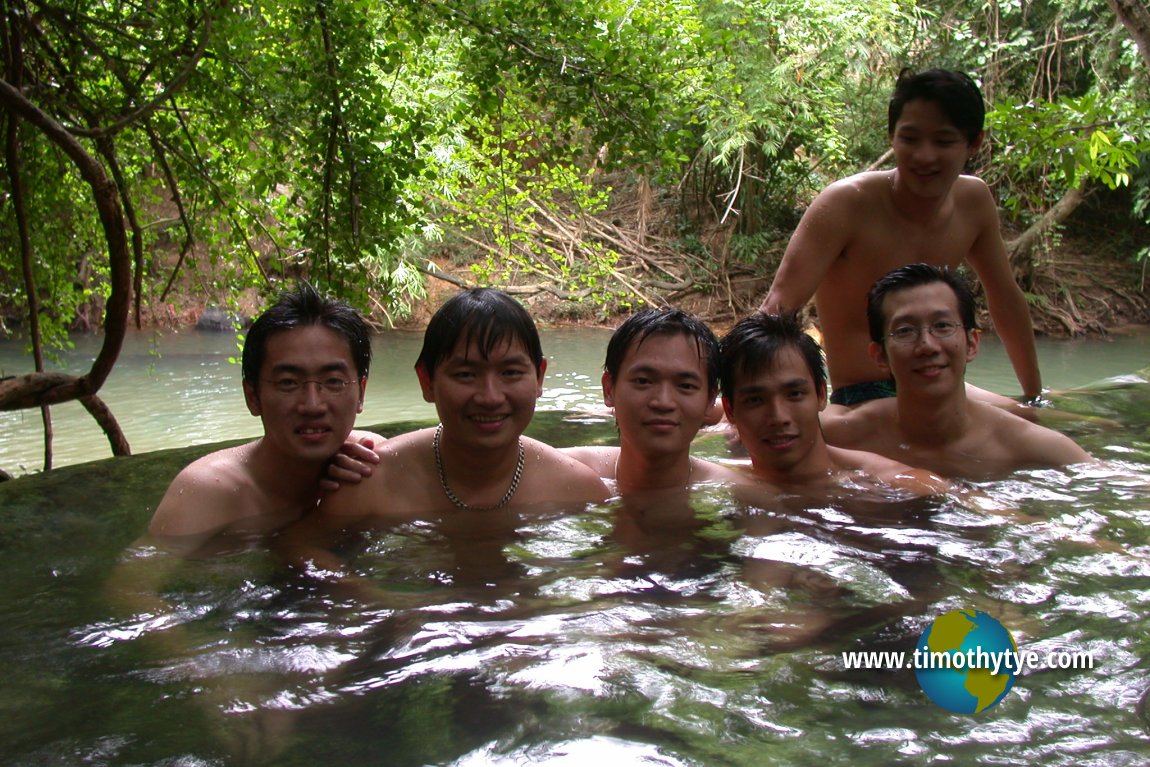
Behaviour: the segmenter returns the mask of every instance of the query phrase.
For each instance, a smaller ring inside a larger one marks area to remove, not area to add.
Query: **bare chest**
[[[840,255],[837,265],[845,269],[864,269],[879,276],[895,268],[911,263],[926,263],[938,266],[957,267],[973,250],[978,235],[977,228],[960,217],[952,215],[926,223],[918,223],[895,217],[879,216],[861,226]]]

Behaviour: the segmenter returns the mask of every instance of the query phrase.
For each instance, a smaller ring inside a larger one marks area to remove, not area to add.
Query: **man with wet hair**
[[[712,331],[700,319],[681,310],[649,308],[637,312],[622,323],[608,342],[602,384],[605,405],[613,408],[619,434],[619,447],[593,446],[568,448],[563,451],[593,468],[601,477],[615,480],[621,493],[684,488],[695,482],[739,482],[740,474],[724,466],[690,456],[690,444],[702,427],[717,422],[721,416],[715,402],[718,391],[718,343]]]
[[[872,401],[843,414],[824,418],[825,437],[834,445],[876,452],[953,478],[992,479],[1020,469],[1060,467],[1094,460],[1069,437],[969,397],[965,377],[966,366],[977,355],[980,339],[971,291],[964,281],[948,269],[926,264],[912,264],[895,269],[875,282],[869,293],[867,303],[870,354],[877,367],[896,382],[897,398]]]
[[[997,332],[1002,339],[1025,398],[1036,401],[1043,391],[1027,301],[1015,280],[1003,244],[995,200],[984,182],[962,172],[983,144],[983,99],[975,83],[963,73],[936,69],[917,74],[903,69],[889,103],[888,132],[896,166],[893,170],[864,172],[832,183],[813,200],[793,234],[761,310],[771,313],[800,310],[813,296],[828,358],[832,412],[878,398],[895,396],[889,379],[868,355],[864,318],[866,290],[882,275],[899,266],[919,262],[954,268],[965,261],[978,274]],[[1032,411],[1009,398],[971,387],[971,396],[1033,418]]]
[[[149,534],[177,549],[192,551],[220,532],[254,533],[274,530],[294,521],[318,503],[322,476],[330,459],[349,438],[357,414],[361,412],[371,357],[370,331],[365,321],[351,306],[320,295],[311,285],[302,282],[295,290],[283,293],[278,301],[256,319],[247,333],[242,356],[242,387],[249,411],[262,420],[264,435],[256,441],[208,454],[186,467],[173,480],[149,524]],[[361,434],[369,440],[379,435]]]
[[[948,484],[928,473],[872,453],[829,446],[824,439],[820,424],[820,413],[827,405],[827,383],[821,347],[806,331],[798,312],[780,315],[754,314],[738,322],[720,341],[720,379],[724,409],[751,458],[753,476],[785,490],[815,490],[867,486],[887,486],[920,495],[946,491]]]
[[[430,321],[415,368],[425,401],[434,403],[441,424],[390,439],[379,448],[380,462],[361,483],[345,487],[325,500],[319,509],[328,520],[371,517],[397,520],[456,512],[491,511],[550,501],[573,502],[605,500],[607,489],[591,469],[544,443],[522,436],[533,416],[537,398],[541,396],[546,364],[536,326],[525,309],[505,293],[484,287],[462,291],[443,304]]]

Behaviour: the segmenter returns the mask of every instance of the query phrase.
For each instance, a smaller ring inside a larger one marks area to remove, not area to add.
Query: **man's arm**
[[[549,473],[551,480],[547,486],[547,491],[540,496],[538,500],[556,500],[580,502],[600,502],[605,500],[611,495],[600,477],[599,472],[578,460],[551,447],[554,451],[553,456],[555,462],[553,470]]]
[[[608,446],[577,446],[571,447],[559,448],[559,452],[580,462],[590,468],[601,478],[615,479],[615,469],[618,463],[619,453],[619,448]]]
[[[983,286],[995,331],[1002,341],[1024,395],[1029,398],[1039,396],[1043,391],[1030,312],[1025,296],[1014,277],[1001,235],[999,219],[992,195],[984,183],[977,180],[975,209],[980,223],[980,233],[967,259]]]
[[[875,437],[875,426],[868,416],[874,404],[874,400],[847,411],[829,413],[825,410],[820,413],[820,423],[826,443],[832,446],[855,450],[867,450],[866,437]]]
[[[920,497],[947,493],[951,487],[949,481],[926,470],[914,467],[880,454],[868,451],[847,449],[828,446],[833,459],[840,466],[862,470],[889,486]]]
[[[771,314],[801,310],[815,293],[834,260],[845,250],[852,230],[851,202],[861,192],[847,179],[830,185],[819,194],[807,209],[790,239],[781,263],[767,295],[760,306],[760,311]]]

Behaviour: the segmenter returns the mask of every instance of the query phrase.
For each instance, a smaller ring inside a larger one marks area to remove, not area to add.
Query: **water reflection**
[[[1135,377],[1065,399],[1065,408],[1092,418],[1066,425],[1104,464],[1072,472],[1032,471],[919,505],[785,499],[748,503],[722,489],[600,507],[458,514],[397,527],[352,529],[338,547],[352,579],[286,570],[272,544],[240,540],[223,555],[181,561],[136,540],[171,477],[195,451],[176,451],[63,469],[0,486],[0,649],[7,662],[0,702],[0,758],[8,764],[586,764],[592,758],[613,764],[734,765],[844,763],[867,765],[956,763],[1141,764],[1150,743],[1145,715],[1150,627],[1150,440],[1150,382]],[[840,653],[849,650],[909,651],[934,617],[954,609],[981,609],[1002,621],[1026,650],[1091,652],[1094,669],[1026,671],[1000,705],[973,717],[952,714],[927,702],[910,670],[848,670]],[[557,444],[611,439],[610,424],[568,423],[560,412],[539,416],[538,435]],[[723,457],[724,441],[713,436],[698,442],[706,455]]]
[[[352,530],[338,548],[355,577],[349,581],[287,571],[267,545],[238,542],[230,555],[185,562],[133,541],[184,454],[146,456],[17,480],[18,494],[1,486],[0,647],[9,661],[0,724],[0,749],[6,763],[193,764],[586,764],[589,757],[624,764],[742,765],[847,762],[865,765],[959,763],[1136,764],[1150,743],[1138,708],[1150,682],[1145,660],[1150,594],[1150,512],[1145,505],[1150,459],[1143,445],[1136,457],[1075,473],[1031,472],[919,506],[790,501],[746,505],[719,488],[648,503],[460,515],[390,528]],[[1026,650],[1092,652],[1095,669],[1025,672],[1001,705],[976,716],[952,715],[926,701],[910,671],[846,669],[842,650],[910,650],[931,619],[952,609],[982,609],[1001,620]],[[1141,430],[1150,416],[1150,383],[1083,397],[1083,406]],[[546,436],[561,445],[577,434],[609,438],[610,426],[571,425],[554,413],[540,418]],[[1094,452],[1138,441],[1131,433],[1110,431],[1083,437]]]

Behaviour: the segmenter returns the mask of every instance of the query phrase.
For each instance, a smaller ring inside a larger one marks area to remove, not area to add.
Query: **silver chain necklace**
[[[467,504],[457,497],[449,487],[447,483],[440,447],[441,437],[443,427],[440,423],[436,429],[433,439],[433,449],[437,472],[442,489],[447,497],[457,508],[468,511],[487,511],[500,509],[508,504],[514,495],[521,480],[525,466],[525,451],[522,440],[518,438],[518,460],[510,486],[502,498],[495,505],[481,506],[474,506]]]

